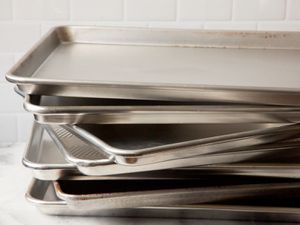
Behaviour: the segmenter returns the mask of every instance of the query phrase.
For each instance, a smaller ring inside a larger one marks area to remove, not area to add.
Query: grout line
[[[289,7],[288,6],[290,5],[290,1],[288,0],[286,0],[285,3],[285,10],[284,21],[287,21],[288,19],[288,9]]]

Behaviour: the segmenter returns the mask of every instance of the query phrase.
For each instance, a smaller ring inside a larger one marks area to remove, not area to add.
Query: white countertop
[[[90,217],[67,217],[51,216],[45,215],[38,211],[38,209],[26,202],[24,196],[31,179],[31,174],[29,170],[23,167],[21,161],[24,150],[26,146],[25,144],[16,144],[9,147],[4,147],[0,148],[0,221],[0,225],[32,225],[36,224],[51,225],[55,224],[58,225],[62,224],[66,225],[70,224],[87,225],[99,225],[103,224],[108,225],[114,225],[118,224],[127,225],[139,224],[148,225],[177,225],[191,224],[214,225],[253,225],[255,222],[227,221],[190,220],[176,219],[166,219],[134,218],[112,218]],[[284,224],[282,223],[271,223],[274,224]]]

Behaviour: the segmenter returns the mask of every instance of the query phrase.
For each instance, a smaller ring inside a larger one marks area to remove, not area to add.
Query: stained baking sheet
[[[275,123],[300,122],[300,108],[296,107],[261,106],[234,104],[217,104],[185,102],[153,101],[114,99],[82,98],[49,96],[27,95],[25,98],[24,106],[26,110],[34,114],[35,119],[41,123],[74,124],[78,123],[109,124],[146,124],[195,123]]]
[[[265,196],[277,194],[290,194],[299,190],[300,183],[293,179],[273,178],[262,178],[238,176],[223,176],[216,177],[204,176],[203,178],[183,180],[154,180],[138,180],[132,179],[128,180],[94,180],[82,181],[78,180],[74,181],[54,181],[54,185],[55,191],[58,197],[66,201],[69,207],[75,209],[89,209],[93,210],[97,209],[142,207],[153,206],[181,205],[188,204],[207,203],[225,200],[244,198],[255,196]]]
[[[300,32],[269,32],[207,31],[168,29],[89,27],[65,26],[55,28],[51,31],[22,58],[5,76],[8,80],[17,84],[20,89],[26,94],[44,94],[65,96],[141,99],[172,100],[177,101],[215,101],[291,105],[300,105],[299,73],[300,45]]]
[[[110,217],[114,217],[118,216],[123,217],[136,217],[175,218],[186,218],[209,219],[216,220],[220,219],[225,220],[248,220],[256,224],[261,224],[256,221],[261,221],[300,222],[298,198],[295,195],[291,198],[287,197],[279,200],[277,195],[260,201],[256,198],[242,201],[228,202],[221,202],[213,204],[202,204],[175,206],[153,207],[149,207],[125,209],[108,209],[88,210],[84,209],[80,210],[75,210],[68,207],[66,202],[60,199],[56,196],[52,182],[36,180],[33,180],[27,191],[26,196],[27,200],[34,205],[44,213],[52,215],[92,216]]]

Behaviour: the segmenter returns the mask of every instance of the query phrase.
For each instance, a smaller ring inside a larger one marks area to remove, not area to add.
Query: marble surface
[[[86,224],[87,225],[118,225],[116,224],[129,225],[139,224],[148,225],[178,225],[191,224],[214,225],[253,225],[255,222],[227,221],[190,220],[176,219],[165,219],[133,218],[112,218],[90,217],[74,217],[66,216],[62,217],[45,215],[39,212],[38,209],[26,202],[24,195],[31,178],[31,172],[27,169],[23,167],[21,161],[24,150],[26,146],[25,144],[16,144],[9,147],[1,147],[0,150],[0,225],[33,225],[37,224],[50,225],[54,224],[58,225],[62,224],[67,225],[71,224],[78,225]],[[283,224],[281,223],[271,223],[274,224]]]

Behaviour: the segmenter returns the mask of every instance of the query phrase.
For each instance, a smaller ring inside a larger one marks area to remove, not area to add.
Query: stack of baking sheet
[[[16,64],[5,77],[16,85],[15,90],[24,97],[24,108],[34,115],[35,120],[28,146],[23,159],[23,164],[32,170],[34,179],[27,193],[28,200],[36,205],[46,214],[65,215],[133,216],[268,220],[299,221],[300,159],[300,87],[299,77],[300,67],[300,33],[278,32],[227,32],[184,30],[78,27],[71,26],[54,28]]]

